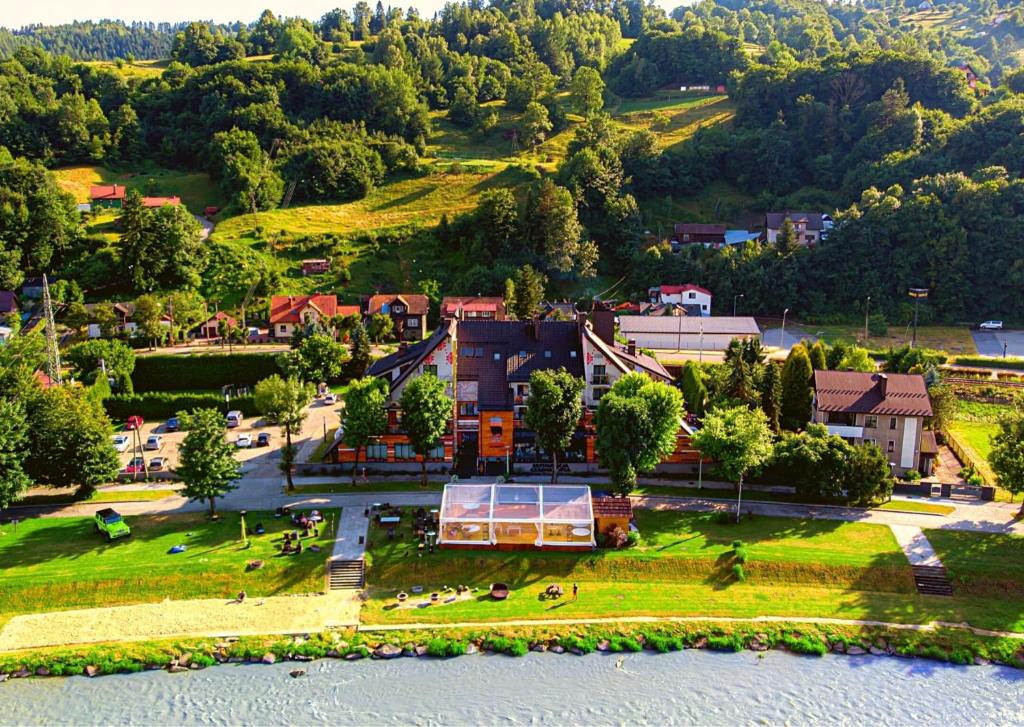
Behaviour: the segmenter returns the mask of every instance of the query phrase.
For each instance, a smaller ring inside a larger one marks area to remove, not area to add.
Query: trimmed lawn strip
[[[958,594],[968,594],[986,597],[1002,597],[1009,602],[1015,602],[1019,610],[1024,611],[1024,536],[994,533],[983,533],[934,529],[923,531],[954,581]]]
[[[29,496],[18,500],[16,506],[49,506],[91,503],[109,503],[147,501],[155,501],[179,494],[177,490],[167,489],[157,490],[97,490],[90,497],[82,499],[69,498],[63,494],[37,495]]]
[[[429,482],[424,488],[419,480],[373,481],[353,486],[349,476],[335,483],[319,484],[295,485],[295,493],[324,494],[364,494],[370,492],[393,492],[442,491],[445,483]]]
[[[241,545],[239,517],[229,512],[216,522],[209,522],[202,513],[127,517],[133,536],[110,542],[94,532],[91,518],[35,518],[18,523],[17,532],[8,524],[0,529],[0,613],[9,614],[127,604],[172,599],[231,597],[244,588],[251,597],[323,591],[324,585],[324,564],[330,551],[339,510],[323,510],[326,521],[316,542],[324,549],[318,554],[307,550],[314,540],[306,538],[302,555],[282,556],[277,548],[281,532],[292,529],[290,521],[274,518],[272,512],[250,512],[246,520],[250,529],[262,522],[267,531],[263,536],[251,535],[249,549]],[[247,571],[248,562],[262,559],[263,568]],[[169,554],[171,546],[186,545],[186,552]]]
[[[949,515],[955,511],[955,507],[945,505],[923,502],[907,500],[895,500],[875,506],[871,509],[929,513],[943,515]]]

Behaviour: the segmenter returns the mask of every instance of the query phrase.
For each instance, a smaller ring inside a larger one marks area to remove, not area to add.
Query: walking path
[[[365,550],[365,539],[368,532],[369,519],[363,515],[365,509],[357,506],[346,506],[342,510],[331,559],[356,560],[363,558]],[[362,537],[363,543],[359,542]]]
[[[890,527],[898,543],[912,566],[922,565],[927,566],[942,566],[941,562],[927,538],[920,528],[912,525],[901,525],[891,524]]]
[[[339,590],[317,595],[278,596],[246,599],[243,603],[221,599],[200,599],[30,614],[13,617],[0,631],[0,651],[72,644],[203,636],[212,637],[246,635],[311,633],[331,628],[350,627],[358,625],[360,605],[357,590]]]

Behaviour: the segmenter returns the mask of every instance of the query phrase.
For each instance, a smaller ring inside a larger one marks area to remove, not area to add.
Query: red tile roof
[[[123,200],[126,192],[124,185],[115,184],[111,185],[96,185],[91,187],[90,192],[90,199],[95,201],[98,200]]]
[[[503,297],[448,296],[443,298],[441,305],[441,316],[454,316],[460,310],[467,312],[492,312],[496,315],[504,315],[505,308]]]
[[[911,416],[931,416],[933,412],[923,376],[906,374],[875,374],[864,372],[836,371],[819,371],[814,371],[815,401],[818,411]]]
[[[631,500],[627,497],[593,497],[592,502],[593,515],[596,517],[625,517],[632,518],[632,509]]]
[[[357,305],[337,305],[336,310],[336,315],[346,316],[355,315],[361,315],[361,308]]]
[[[418,294],[378,294],[370,297],[367,309],[367,313],[371,315],[375,313],[381,312],[383,306],[387,304],[393,309],[394,304],[399,303],[404,303],[407,307],[407,313],[414,315],[427,315],[429,308],[429,300],[426,295]]]
[[[313,295],[309,296],[272,296],[270,307],[270,324],[288,323],[297,324],[302,323],[301,314],[308,306],[312,306],[324,316],[331,317],[337,314],[337,297],[333,295]]]
[[[685,284],[683,285],[663,285],[659,286],[660,294],[673,295],[691,291],[698,292],[711,296],[712,292],[700,286],[693,284]]]

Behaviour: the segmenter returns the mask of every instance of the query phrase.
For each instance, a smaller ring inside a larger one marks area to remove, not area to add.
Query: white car
[[[150,435],[145,442],[144,449],[151,451],[158,451],[162,449],[163,445],[163,441],[161,435]]]
[[[1000,320],[991,320],[980,323],[978,327],[982,330],[1001,330],[1003,327],[1003,322]]]
[[[250,448],[252,445],[252,436],[249,434],[239,434],[236,440],[236,446],[239,448]]]
[[[115,435],[112,439],[115,450],[120,453],[126,452],[129,448],[130,444],[130,438],[126,435]]]
[[[333,405],[337,403],[337,397],[335,393],[331,392],[325,395],[323,401],[324,405]]]

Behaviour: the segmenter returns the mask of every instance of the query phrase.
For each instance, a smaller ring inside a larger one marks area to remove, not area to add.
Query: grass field
[[[955,511],[955,507],[932,503],[901,499],[892,501],[878,505],[873,509],[913,512],[928,513],[940,515],[947,515],[951,514]]]
[[[918,326],[917,343],[919,347],[928,348],[944,351],[952,355],[967,354],[975,354],[977,351],[969,328],[965,326]],[[850,343],[857,341],[863,336],[863,325],[823,325],[807,324],[802,327],[808,332],[818,334],[829,344],[840,340]],[[890,325],[886,336],[870,336],[865,343],[859,344],[873,350],[882,350],[892,347],[899,347],[909,342],[912,331],[908,334],[906,326]]]
[[[1024,614],[1024,537],[1004,534],[966,532],[943,530],[928,530],[924,532],[938,555],[953,577],[959,591],[985,597],[1002,597],[1014,603]]]
[[[85,65],[92,66],[98,68],[113,70],[127,80],[143,80],[160,76],[170,63],[165,60],[142,60],[129,63],[123,61],[119,63],[111,61],[84,61]]]
[[[999,426],[991,422],[954,420],[948,427],[949,433],[955,437],[968,457],[978,470],[987,483],[995,483],[995,477],[988,463],[988,456],[991,451],[990,436],[996,432]]]
[[[862,524],[757,517],[739,525],[721,524],[713,515],[647,511],[637,512],[642,541],[634,548],[577,555],[551,552],[441,551],[417,557],[411,540],[387,541],[378,527],[371,528],[368,556],[370,590],[361,615],[366,623],[447,623],[520,619],[556,619],[626,616],[667,616],[750,617],[763,615],[856,618],[915,623],[939,619],[971,622],[988,628],[1024,628],[1024,612],[1018,602],[971,594],[948,599],[916,595],[906,560],[887,527]],[[468,596],[449,604],[426,607],[410,606],[398,607],[394,593],[420,585],[427,592],[461,584],[473,589]],[[748,555],[743,583],[731,576],[735,558],[732,542],[743,539]],[[568,591],[573,583],[579,583],[579,598],[547,599],[543,592],[549,583],[559,583]],[[512,592],[507,601],[495,601],[488,596],[490,582],[508,582]]]
[[[176,490],[170,489],[155,489],[153,490],[97,490],[89,497],[83,500],[76,500],[66,494],[56,494],[34,495],[25,497],[17,501],[18,506],[29,506],[55,505],[75,502],[98,503],[108,503],[142,501],[154,501],[178,494]]]
[[[280,533],[292,524],[274,518],[271,512],[250,512],[247,521],[251,529],[262,522],[268,533],[252,537],[249,549],[240,543],[239,515],[227,512],[218,522],[210,522],[201,514],[126,517],[132,536],[111,542],[94,532],[91,518],[37,518],[0,526],[0,614],[19,613],[179,599],[232,596],[244,588],[251,597],[323,590],[324,564],[334,537],[332,527],[322,527],[318,543],[325,549],[318,554],[305,550],[301,555],[281,556],[277,549]],[[247,571],[248,562],[262,559],[264,567]],[[186,552],[169,555],[170,547],[184,544]],[[332,523],[337,523],[338,510],[323,512]]]
[[[139,170],[135,172],[116,172],[100,166],[76,166],[52,170],[59,185],[74,196],[78,203],[88,202],[91,185],[118,183],[136,189],[144,195],[165,196],[179,196],[190,211],[201,213],[206,206],[221,206],[224,200],[219,188],[206,173],[186,173],[156,168]]]

